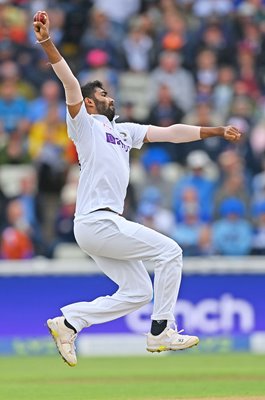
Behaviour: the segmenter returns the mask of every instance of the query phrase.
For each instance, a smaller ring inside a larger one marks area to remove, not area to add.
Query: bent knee
[[[142,285],[141,289],[138,286],[137,290],[131,290],[130,292],[121,290],[118,291],[118,295],[123,297],[123,301],[126,297],[126,301],[137,304],[140,307],[152,301],[153,295],[153,289],[151,281],[150,284]]]
[[[143,305],[147,304],[152,301],[153,295],[153,290],[152,286],[147,286],[140,292],[136,294],[138,295],[133,296],[134,302],[139,304],[139,306],[143,306]]]
[[[153,297],[153,290],[152,286],[144,293],[142,303],[143,301],[143,305],[146,304],[147,304],[152,301]]]
[[[174,258],[181,258],[182,260],[182,253],[183,253],[182,249],[179,245],[179,244],[175,242],[173,251],[174,255]]]
[[[153,295],[153,288],[151,282],[149,286],[149,284],[144,287],[140,293],[136,296],[136,300],[140,305],[144,305],[147,304],[152,301]]]
[[[178,260],[181,264],[182,260],[182,249],[175,241],[171,240],[164,254],[163,255],[164,261],[167,261]]]
[[[182,268],[183,263],[182,260],[182,250],[180,246],[175,242],[171,239],[169,239],[166,249],[165,247],[163,252],[162,252],[156,257],[152,260],[155,262],[156,267],[169,268],[175,267]]]

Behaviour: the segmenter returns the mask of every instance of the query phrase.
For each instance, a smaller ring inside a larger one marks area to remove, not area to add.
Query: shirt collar
[[[109,121],[109,120],[105,115],[99,114],[91,114],[92,117],[98,120],[103,122],[107,122],[111,124],[112,125],[114,124],[119,117],[119,115],[115,115],[113,119],[113,121]]]

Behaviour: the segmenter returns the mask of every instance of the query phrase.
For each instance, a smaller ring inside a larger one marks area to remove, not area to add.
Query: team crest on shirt
[[[122,135],[124,139],[124,141],[127,141],[127,133],[123,132],[119,132],[121,136]]]
[[[120,138],[114,136],[110,133],[106,132],[106,141],[111,144],[121,146],[122,149],[126,152],[128,152],[130,150],[130,146],[127,145],[122,142]]]

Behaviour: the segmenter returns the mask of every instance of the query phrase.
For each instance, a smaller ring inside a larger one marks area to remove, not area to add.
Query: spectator
[[[31,124],[42,120],[46,118],[48,111],[54,108],[59,108],[59,116],[61,121],[64,122],[66,117],[65,104],[60,98],[61,90],[59,85],[56,81],[52,80],[48,80],[41,86],[41,95],[30,103],[29,108],[28,118]]]
[[[119,122],[126,122],[139,123],[139,122],[135,116],[135,103],[131,101],[126,101],[120,104],[119,117]]]
[[[202,210],[199,204],[196,190],[193,188],[186,188],[183,193],[182,200],[182,209],[180,212],[180,221],[177,225],[171,237],[178,242],[181,247],[183,251],[184,256],[197,256],[205,254],[205,244],[202,246],[202,234],[205,238],[205,232],[207,225],[202,222],[203,217],[202,214]]]
[[[208,213],[205,209],[200,203],[198,190],[193,186],[186,186],[183,190],[181,194],[181,199],[180,203],[179,208],[176,215],[177,222],[180,223],[184,221],[190,217],[192,222],[196,221],[201,222],[208,218]]]
[[[254,231],[252,245],[252,254],[255,255],[265,255],[265,201],[258,203],[255,204],[254,209],[253,215],[254,217]]]
[[[21,49],[17,55],[18,63],[20,64],[22,76],[32,85],[34,86],[35,90],[39,93],[40,88],[44,85],[46,81],[54,80],[54,76],[52,73],[52,69],[43,53],[39,51],[42,49],[36,48],[25,48]],[[35,96],[33,100],[36,100]]]
[[[251,193],[251,182],[252,176],[249,169],[246,161],[244,157],[240,153],[240,149],[236,148],[227,148],[226,150],[219,154],[218,159],[218,163],[219,167],[220,175],[218,186],[221,186],[224,179],[232,173],[235,174],[239,173],[244,175],[244,179],[247,190]]]
[[[52,7],[50,14],[48,10],[48,12],[50,16],[50,32],[54,42],[56,46],[60,46],[60,44],[62,44],[64,33],[63,26],[64,28],[65,23],[66,15],[63,9],[58,7]]]
[[[85,57],[86,61],[86,66],[81,71],[78,77],[81,85],[85,85],[88,81],[99,80],[103,83],[109,93],[116,93],[118,88],[119,80],[118,75],[114,69],[109,67],[109,58],[108,54],[104,50],[98,49],[93,49],[88,52]]]
[[[15,81],[6,80],[2,83],[1,87],[0,98],[0,118],[2,125],[3,131],[8,135],[15,131],[23,136],[25,134],[27,126],[26,119],[28,104],[24,97],[20,96],[18,87]]]
[[[228,14],[232,11],[233,5],[231,1],[229,0],[218,0],[214,1],[204,0],[195,0],[193,6],[193,10],[196,16],[202,18],[207,18],[213,15],[222,16],[224,16]]]
[[[226,149],[226,150],[220,153],[218,158],[218,162],[220,171],[220,179],[222,180],[233,172],[234,173],[246,173],[246,167],[244,159],[241,156],[235,149]]]
[[[163,84],[168,86],[175,101],[184,112],[191,110],[194,104],[195,100],[195,87],[194,82],[192,76],[189,71],[181,67],[181,55],[178,53],[170,51],[165,51],[160,54],[159,61],[159,66],[151,72],[150,92],[152,96],[151,103],[154,103],[158,95],[159,87]]]
[[[120,69],[123,63],[121,57],[119,48],[121,39],[119,35],[112,26],[110,21],[108,17],[101,9],[93,8],[91,13],[89,16],[89,23],[86,24],[87,27],[84,32],[81,38],[80,44],[84,54],[96,48],[101,50],[107,53],[110,66],[114,68]]]
[[[161,193],[162,201],[161,205],[166,208],[170,208],[172,195],[173,184],[162,178],[162,167],[171,161],[169,155],[163,148],[155,146],[149,146],[142,156],[141,161],[145,169],[143,172],[147,171],[147,175],[144,175],[144,180],[137,185],[135,182],[135,187],[138,200],[141,198],[143,191],[151,187],[156,187],[159,191]]]
[[[249,216],[250,199],[250,195],[247,184],[245,176],[243,171],[235,171],[231,170],[229,174],[225,176],[222,182],[218,186],[215,192],[214,200],[215,208],[215,216],[220,219],[220,214],[217,213],[220,211],[220,206],[223,201],[229,198],[234,198],[235,197],[240,200],[243,204],[247,214]]]
[[[70,166],[73,164],[77,164],[78,162],[78,156],[76,150],[76,148],[74,144],[70,139],[66,145],[65,152],[65,154],[64,155],[66,163]]]
[[[175,0],[161,0],[159,6],[162,12],[163,16],[165,16],[167,14],[172,14],[176,13],[177,9],[177,5]]]
[[[244,21],[242,25],[242,39],[239,43],[239,45],[244,47],[252,52],[257,62],[256,66],[258,67],[264,64],[263,58],[264,40],[264,36],[261,28],[260,21],[255,21],[255,18]],[[264,4],[260,4],[260,11],[264,13]],[[252,5],[254,5],[253,3],[252,1]],[[259,67],[258,70],[259,72]]]
[[[228,40],[226,37],[224,28],[222,28],[221,23],[217,20],[212,22],[210,21],[204,28],[199,46],[199,47],[208,49],[214,52],[218,65],[227,64],[233,64],[234,62],[235,47],[233,42],[230,36]],[[229,45],[227,44],[229,39]]]
[[[228,116],[231,107],[234,94],[233,84],[235,79],[235,71],[233,67],[228,65],[224,65],[219,68],[218,72],[218,76],[216,84],[213,90],[213,105],[216,112],[220,113],[223,120],[226,120]]]
[[[152,60],[153,56],[152,52],[153,46],[153,41],[151,37],[146,34],[143,28],[142,24],[142,20],[139,18],[133,21],[130,25],[128,33],[125,37],[123,43],[123,50],[127,66],[132,71],[138,72],[145,71],[149,71],[152,64]]]
[[[54,106],[53,108],[48,109],[46,116],[44,119],[32,124],[29,134],[29,140],[28,144],[29,148],[29,152],[38,169],[39,189],[46,192],[55,192],[59,193],[64,181],[64,175],[66,168],[64,156],[69,139],[67,135],[66,124],[60,120],[59,108]]]
[[[75,184],[71,183],[67,183],[63,188],[61,192],[60,201],[58,209],[55,214],[54,230],[53,239],[50,244],[47,250],[47,254],[46,254],[48,258],[53,258],[56,247],[62,243],[75,243],[75,240],[73,228],[73,223],[75,210],[76,196],[76,192],[77,188]]]
[[[176,216],[178,220],[181,220],[180,210],[182,209],[182,203],[183,195],[184,191],[188,188],[193,188],[197,191],[198,195],[198,201],[200,210],[204,210],[203,219],[204,221],[208,221],[211,219],[213,211],[213,198],[215,183],[206,177],[207,166],[211,165],[210,160],[206,153],[202,151],[198,150],[190,153],[187,158],[187,165],[189,169],[188,173],[182,178],[180,180],[175,186],[173,194],[173,208]]]
[[[76,193],[77,187],[73,184],[66,184],[63,188],[61,194],[61,205],[58,211],[55,221],[55,231],[57,240],[61,242],[75,243],[75,240],[73,230],[73,222],[75,209],[76,197]]]
[[[184,115],[182,110],[173,99],[171,91],[169,87],[165,84],[161,84],[158,88],[158,94],[157,101],[152,107],[148,118],[148,122],[153,125],[161,126],[166,127],[172,124],[176,123],[180,123]]]
[[[44,254],[45,250],[45,244],[43,243],[43,239],[41,226],[42,220],[42,209],[45,205],[41,203],[40,197],[37,191],[37,179],[35,171],[32,171],[31,173],[24,176],[21,180],[21,184],[20,193],[18,197],[21,203],[23,209],[23,213],[26,221],[30,228],[32,242],[33,242],[36,254]]]
[[[251,131],[249,140],[250,140],[251,149],[252,149],[255,158],[259,159],[260,162],[262,162],[263,155],[265,154],[265,116],[262,116],[256,123]]]
[[[69,56],[74,57],[76,62],[79,62],[79,48],[80,40],[87,25],[87,15],[93,5],[94,0],[83,0],[79,1],[56,1],[57,6],[60,10],[65,12],[64,19],[64,23],[62,29],[63,30],[62,47],[64,51],[64,54]],[[49,1],[49,5],[51,8],[51,13],[55,3],[54,1]],[[38,7],[32,14],[38,11],[38,9],[46,9],[43,7]],[[32,3],[32,7],[34,6]]]
[[[140,203],[136,217],[136,221],[144,225],[161,233],[166,234],[171,237],[173,230],[174,224],[173,225],[174,217],[170,211],[166,209],[161,209],[153,204],[151,203]]]
[[[22,8],[13,6],[11,1],[5,0],[7,1],[1,1],[0,8],[1,8],[0,12],[1,16],[0,31],[0,41],[7,39],[15,43],[20,44],[24,44],[27,40],[27,16],[26,11]]]
[[[265,154],[264,152],[261,162],[262,169],[260,173],[254,175],[252,182],[252,199],[254,203],[257,203],[265,201]]]
[[[105,13],[108,17],[113,25],[119,32],[123,33],[126,28],[127,21],[132,17],[139,11],[140,7],[140,0],[126,0],[126,4],[123,0],[115,0],[111,3],[107,0],[94,0],[95,5],[96,9],[97,9]]]
[[[258,72],[255,63],[255,57],[253,51],[249,46],[242,42],[239,46],[238,54],[237,58],[239,71],[239,79],[245,83],[247,90],[248,94],[251,98],[255,100],[259,98],[260,94],[260,87],[258,79]]]
[[[7,199],[0,186],[0,231],[1,231],[6,222],[6,211]]]
[[[30,163],[31,159],[24,144],[23,140],[18,132],[14,132],[8,136],[10,137],[3,137],[2,143],[0,145],[0,165],[7,164],[25,164]]]
[[[2,81],[9,81],[14,82],[18,89],[18,93],[21,97],[26,99],[27,100],[32,100],[36,95],[36,91],[33,85],[25,79],[25,77],[22,78],[21,73],[19,69],[19,64],[14,62],[15,61],[7,60],[0,65],[0,76]]]
[[[2,259],[28,259],[34,257],[34,249],[33,244],[31,238],[31,233],[30,228],[25,218],[22,204],[20,200],[11,200],[7,206],[7,226],[3,229],[2,234],[0,251],[0,255]]]
[[[207,48],[203,48],[205,49],[200,50],[196,58],[196,68],[195,72],[196,82],[204,84],[213,86],[217,81],[218,71],[217,58],[215,52],[212,50]]]
[[[214,222],[212,230],[213,234],[213,244],[216,254],[228,256],[242,256],[250,254],[252,243],[252,227],[249,221],[245,217],[245,209],[243,204],[239,199],[231,197],[223,201],[220,205],[220,210],[221,218]]]
[[[158,44],[157,44],[159,52],[166,50],[176,52],[180,52],[183,58],[183,64],[186,66],[190,66],[191,62],[190,57],[191,57],[192,47],[193,42],[191,39],[193,32],[188,31],[188,26],[187,21],[186,14],[181,14],[177,9],[173,9],[172,12],[168,10],[164,10],[163,17],[163,27],[160,34],[160,30],[158,30]]]
[[[53,227],[54,221],[54,216],[58,208],[59,199],[59,195],[64,184],[68,167],[66,163],[66,157],[69,141],[67,134],[65,121],[62,121],[60,117],[60,109],[57,102],[53,107],[47,110],[46,117],[32,124],[29,134],[28,144],[28,148],[37,169],[37,177],[40,200],[46,206],[43,209],[43,221],[42,225],[43,235],[43,241],[46,242],[54,240],[54,231]]]
[[[168,209],[162,206],[162,195],[159,190],[155,187],[150,186],[143,192],[140,200],[139,205],[137,212],[136,219],[142,224],[158,231],[162,233],[171,237],[175,229],[175,221],[174,214]]]

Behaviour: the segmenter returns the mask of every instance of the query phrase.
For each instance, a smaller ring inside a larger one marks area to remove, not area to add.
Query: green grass
[[[64,364],[59,357],[1,357],[0,362],[0,400],[97,400],[129,400],[138,399],[145,400],[184,399],[193,398],[230,397],[238,400],[243,398],[248,399],[256,397],[265,400],[265,357],[251,354],[194,354],[190,352],[178,353],[165,357],[151,354],[145,357],[115,358],[80,358],[78,364],[75,368],[71,368]]]

